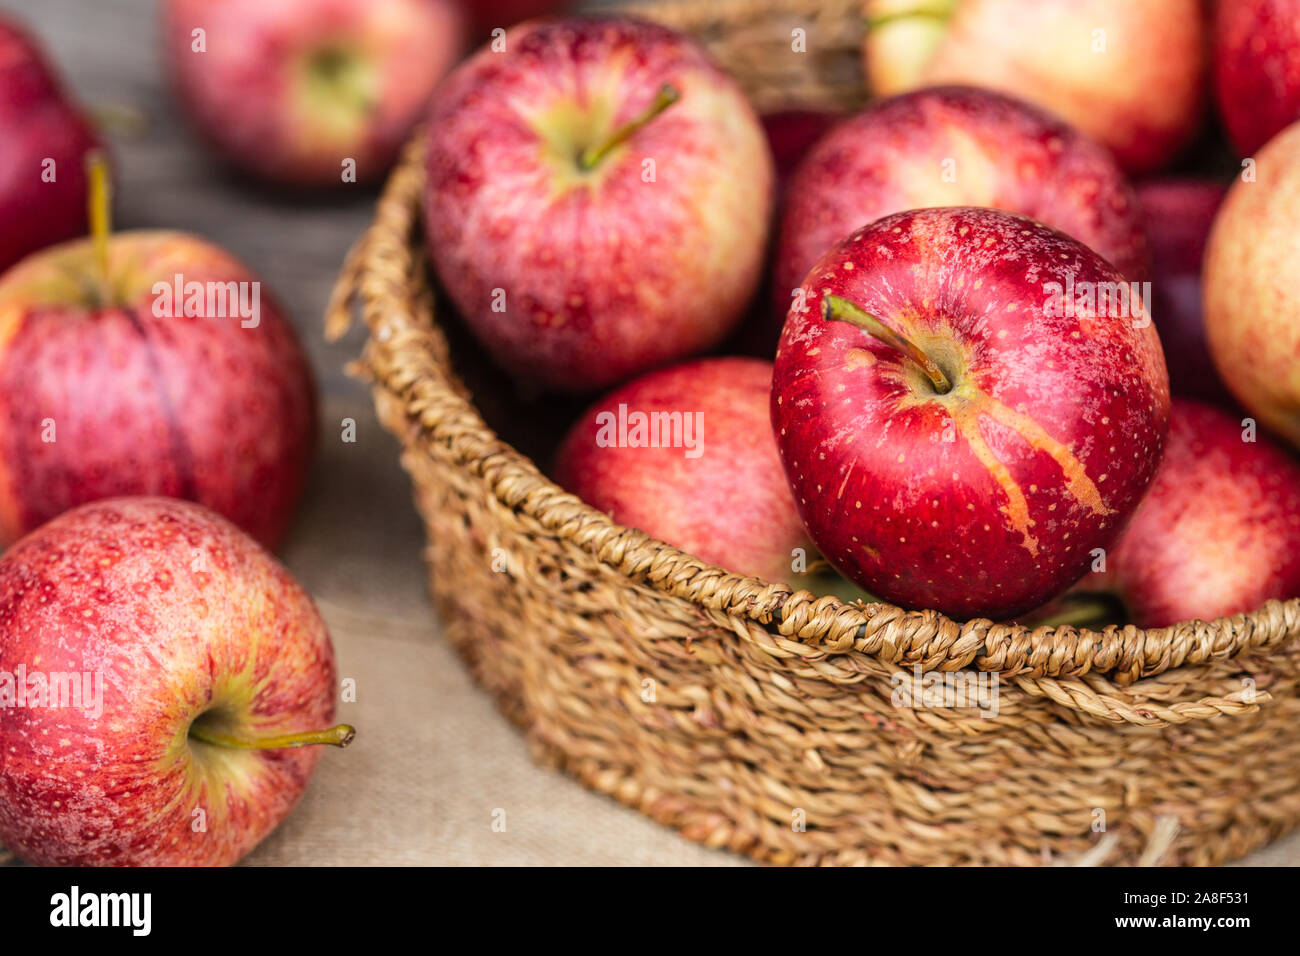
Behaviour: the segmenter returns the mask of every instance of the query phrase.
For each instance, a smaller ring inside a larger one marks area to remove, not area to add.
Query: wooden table
[[[420,552],[424,542],[394,442],[379,428],[366,389],[341,371],[358,350],[358,335],[332,348],[321,339],[320,320],[337,268],[350,244],[368,222],[375,193],[353,185],[332,196],[294,197],[248,185],[222,168],[198,145],[169,99],[159,65],[155,0],[0,0],[0,7],[27,20],[46,43],[84,103],[129,105],[144,112],[148,127],[138,135],[113,137],[119,175],[117,228],[165,227],[192,231],[231,250],[255,269],[285,305],[310,353],[322,395],[322,439],[312,483],[282,557],[320,605],[338,649],[341,676],[357,680],[357,703],[341,705],[340,718],[358,726],[358,740],[347,752],[327,752],[299,808],[248,860],[249,864],[742,864],[738,858],[699,847],[565,778],[532,765],[523,739],[501,719],[442,640],[427,598]],[[1252,863],[1300,863],[1300,835],[1253,856]],[[341,420],[350,417],[358,423],[356,444],[341,441]],[[504,833],[491,827],[497,809],[507,811]]]

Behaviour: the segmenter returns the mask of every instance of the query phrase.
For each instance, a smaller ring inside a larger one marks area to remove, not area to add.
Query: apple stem
[[[931,382],[938,393],[945,394],[951,390],[952,384],[942,369],[921,348],[874,316],[869,314],[852,302],[835,295],[826,295],[822,301],[822,317],[828,321],[843,321],[865,330],[875,338],[898,351],[918,365]]]
[[[658,91],[652,104],[637,117],[616,130],[600,144],[583,150],[578,159],[578,166],[584,170],[591,170],[610,152],[627,140],[661,113],[680,99],[680,93],[670,84],[664,84]]]
[[[254,738],[216,732],[196,723],[190,726],[189,735],[206,743],[236,749],[251,749],[268,750],[292,748],[314,745],[332,745],[342,748],[348,746],[355,737],[356,731],[351,725],[341,724],[322,730]]]
[[[86,154],[85,161],[88,179],[87,208],[95,261],[101,290],[102,301],[106,303],[112,300],[112,291],[109,267],[109,242],[111,231],[111,183],[109,179],[107,159],[102,149],[94,149]]]

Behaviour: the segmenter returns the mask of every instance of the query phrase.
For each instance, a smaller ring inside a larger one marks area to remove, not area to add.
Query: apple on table
[[[298,187],[318,187],[376,180],[388,170],[425,108],[436,85],[460,56],[466,39],[465,17],[454,0],[162,0],[163,60],[182,108],[206,140],[234,167],[267,182]]]
[[[306,480],[315,433],[316,402],[310,368],[289,320],[259,278],[227,252],[195,236],[169,231],[138,231],[110,234],[107,171],[101,155],[91,160],[90,211],[95,235],[36,252],[0,276],[0,449],[0,547],[72,507],[96,499],[121,495],[162,494],[195,500],[223,514],[268,547],[275,548],[287,530]]]
[[[324,745],[347,746],[356,733],[348,724],[335,725],[336,666],[329,634],[310,598],[275,559],[230,523],[196,504],[144,496],[94,502],[60,516],[23,539],[0,558],[0,674],[13,676],[0,684],[0,842],[28,862],[46,865],[230,865],[240,859],[284,819],[300,798]]]
[[[15,22],[0,15],[0,273],[32,251],[86,232],[86,181],[83,157],[101,146],[98,135],[78,106],[69,98],[33,37]]]

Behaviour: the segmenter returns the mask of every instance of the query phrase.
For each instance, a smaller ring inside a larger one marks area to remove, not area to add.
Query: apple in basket
[[[312,187],[373,180],[386,171],[426,107],[436,85],[461,54],[466,37],[465,18],[454,0],[166,0],[162,7],[163,59],[181,104],[200,132],[235,167],[269,182]]]
[[[760,279],[774,185],[773,162],[762,128],[739,88],[692,39],[660,26],[612,17],[535,21],[517,27],[454,70],[435,96],[430,123],[425,226],[432,263],[446,292],[495,359],[519,378],[551,388],[578,391],[601,387],[718,344],[740,319]]]
[[[1239,179],[1230,190],[1213,224],[1206,252],[1203,279],[1205,326],[1212,357],[1227,387],[1249,412],[1296,445],[1300,445],[1300,344],[1300,164],[1300,125],[1299,121],[1278,134],[1257,154],[1253,180]]]
[[[1031,220],[992,209],[942,208],[901,212],[864,227],[830,250],[805,278],[806,308],[789,312],[775,363],[771,411],[782,459],[805,525],[822,555],[862,588],[905,607],[937,609],[959,618],[1006,618],[1034,607],[1071,585],[1088,569],[1094,549],[1109,547],[1155,473],[1169,422],[1168,378],[1155,328],[1131,300],[1137,294],[1116,270],[1086,246]]]
[[[959,83],[1004,91],[1024,98],[1049,111],[1109,148],[1128,172],[1149,172],[1165,166],[1195,134],[1203,116],[1206,30],[1200,0],[894,0],[866,0],[867,34],[863,49],[865,70],[875,94],[888,95],[924,86]]]
[[[86,221],[84,155],[98,145],[97,136],[86,119],[66,96],[34,40],[11,20],[0,17],[0,224],[0,272],[31,251],[85,232]]]
[[[788,183],[776,249],[774,300],[779,317],[789,308],[793,291],[820,256],[852,231],[887,214],[919,207],[966,205],[990,206],[1029,216],[1072,235],[1106,257],[1129,279],[1144,279],[1148,264],[1145,237],[1136,200],[1121,171],[1103,148],[1035,108],[998,93],[966,87],[926,89],[880,102],[835,127],[814,146]]]
[[[1277,133],[1300,118],[1300,0],[1233,0],[1215,4],[1213,27],[1213,54],[1214,88],[1220,113],[1232,142],[1242,156],[1250,156]]]
[[[1219,403],[1232,401],[1210,357],[1203,321],[1201,279],[1204,250],[1215,215],[1228,189],[1224,184],[1210,180],[1168,178],[1149,180],[1135,186],[1147,231],[1152,259],[1151,282],[1151,305],[1166,358],[1173,393]]]
[[[94,237],[64,243],[31,255],[0,277],[0,470],[0,544],[6,544],[67,509],[90,500],[126,494],[162,494],[196,500],[226,516],[268,547],[274,547],[284,534],[304,484],[314,433],[315,403],[309,367],[288,321],[254,275],[223,250],[190,235],[145,230],[109,236],[106,173],[101,159],[92,164]]]
[[[790,492],[772,436],[768,411],[772,372],[771,363],[753,358],[713,358],[689,362],[644,375],[600,400],[576,421],[556,454],[556,482],[621,524],[633,527],[728,570],[777,582],[792,580],[798,555],[807,556],[808,540]]]
[[[123,498],[91,503],[61,516],[24,538],[0,559],[0,835],[0,843],[31,863],[66,865],[226,865],[236,862],[283,820],[301,795],[321,752],[311,744],[347,745],[355,733],[349,725],[334,726],[335,662],[329,635],[310,598],[276,560],[230,523],[197,505],[165,498]]]
[[[1104,570],[1084,576],[1076,590],[1109,592],[1120,599],[1132,623],[1142,627],[1161,627],[1192,619],[1206,620],[1254,610],[1267,600],[1300,597],[1300,467],[1288,454],[1241,419],[1212,406],[1176,397],[1172,404],[1169,435],[1163,461],[1144,499],[1106,557]]]

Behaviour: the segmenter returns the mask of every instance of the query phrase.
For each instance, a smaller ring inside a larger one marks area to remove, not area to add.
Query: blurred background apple
[[[1234,146],[1243,157],[1251,155],[1282,129],[1300,119],[1300,0],[1221,0],[1215,4],[1213,31],[1214,87],[1219,110]]]
[[[33,250],[86,232],[86,180],[83,161],[86,154],[100,145],[99,136],[76,104],[69,98],[33,36],[14,21],[0,13],[0,272]]]
[[[1128,172],[1148,172],[1165,167],[1189,141],[1201,124],[1204,99],[1206,29],[1199,0],[867,0],[868,32],[864,47],[864,68],[877,93],[888,94],[932,84],[963,83],[1001,90],[1024,98],[1048,110],[1110,148]]]
[[[1212,357],[1224,382],[1249,413],[1300,447],[1300,274],[1300,125],[1298,121],[1274,137],[1256,156],[1254,180],[1238,179],[1232,186],[1215,219],[1207,246],[1203,279],[1205,326]]]
[[[453,0],[163,0],[164,60],[177,96],[201,134],[235,167],[264,180],[297,187],[337,185],[344,182],[345,160],[355,162],[355,182],[372,181],[385,173],[427,104],[434,87],[461,54],[465,39],[464,17]]]
[[[576,5],[572,0],[458,0],[465,5],[476,39],[483,39],[495,29],[509,27],[526,20],[548,15],[558,14]]]

